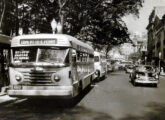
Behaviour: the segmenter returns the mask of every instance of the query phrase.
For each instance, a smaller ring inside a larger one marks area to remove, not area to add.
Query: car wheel
[[[137,86],[137,84],[134,80],[133,82],[133,85],[136,86]]]
[[[153,86],[157,88],[159,86],[157,84],[153,84],[155,85]]]
[[[129,76],[130,80],[131,78],[131,73]]]

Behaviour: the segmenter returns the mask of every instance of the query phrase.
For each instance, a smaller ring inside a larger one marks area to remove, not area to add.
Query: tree
[[[118,45],[125,42],[130,42],[128,31],[127,27],[124,22],[121,18],[127,14],[133,14],[138,15],[138,11],[142,6],[143,0],[84,0],[58,0],[51,3],[49,0],[23,0],[21,1],[15,0],[17,4],[15,10],[18,23],[15,27],[19,27],[23,28],[23,32],[27,34],[35,32],[36,33],[50,33],[51,29],[50,22],[54,18],[63,25],[63,33],[69,34],[78,38],[84,41],[91,41],[94,46],[101,46],[102,49],[106,44],[107,48],[107,52],[113,45]],[[17,28],[14,32],[19,33]],[[6,16],[9,17],[11,16]]]
[[[2,28],[2,24],[4,16],[4,15],[6,8],[6,4],[5,0],[3,0],[2,3],[2,11],[0,19],[0,31]]]
[[[121,44],[125,42],[131,42],[126,24],[121,19],[124,15],[134,13],[132,14],[138,15],[138,11],[140,7],[142,7],[143,0],[136,0],[138,1],[132,0],[115,0],[111,1],[107,0],[93,0],[79,1],[79,5],[77,0],[74,0],[74,5],[78,5],[75,7],[70,7],[70,11],[74,11],[69,13],[68,17],[72,15],[74,17],[72,17],[67,21],[70,26],[72,26],[68,29],[71,31],[72,35],[77,35],[75,36],[79,38],[86,41],[91,41],[93,42],[95,46],[101,46],[96,44],[100,44],[104,46],[106,45],[107,51],[108,52],[111,48],[113,45],[117,45]],[[75,24],[75,21],[79,21],[77,22],[81,24]],[[77,12],[81,10],[81,13]],[[99,47],[102,48],[104,47]]]

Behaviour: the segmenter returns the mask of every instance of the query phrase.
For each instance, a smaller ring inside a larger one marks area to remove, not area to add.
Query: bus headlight
[[[60,80],[60,76],[56,75],[54,75],[54,80],[57,82],[61,81]]]
[[[17,74],[16,73],[15,78],[19,83],[22,79],[21,75]]]

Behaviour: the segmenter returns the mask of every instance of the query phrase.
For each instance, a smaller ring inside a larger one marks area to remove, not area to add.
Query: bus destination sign
[[[57,39],[21,39],[20,42],[21,45],[42,45],[53,44],[57,44]]]

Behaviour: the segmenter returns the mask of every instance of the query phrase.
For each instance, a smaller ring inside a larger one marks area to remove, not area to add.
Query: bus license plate
[[[22,88],[22,86],[20,85],[14,85],[13,88],[15,90],[21,90]]]

